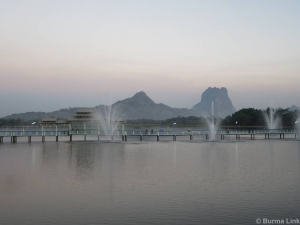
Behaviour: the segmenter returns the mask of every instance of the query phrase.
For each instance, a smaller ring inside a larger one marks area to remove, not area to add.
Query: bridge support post
[[[69,135],[70,141],[71,143],[72,141],[72,134]]]
[[[12,136],[11,139],[11,143],[17,143],[17,136]]]
[[[31,143],[31,136],[29,134],[28,139],[28,143]]]

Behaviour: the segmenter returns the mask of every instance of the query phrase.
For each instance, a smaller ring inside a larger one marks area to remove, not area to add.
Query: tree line
[[[287,109],[279,109],[275,111],[274,109],[270,108],[266,110],[262,110],[251,108],[244,108],[225,118],[220,118],[216,116],[215,119],[216,122],[219,122],[220,126],[229,127],[233,127],[237,125],[245,127],[267,127],[266,120],[264,114],[270,115],[270,113],[274,113],[274,117],[280,117],[281,125],[283,127],[294,127],[295,123],[300,117],[300,112],[296,110],[294,111],[290,111]],[[148,124],[167,125],[172,126],[175,122],[177,126],[193,125],[194,126],[206,126],[206,122],[207,118],[201,117],[192,116],[186,117],[182,117],[178,116],[180,117],[176,117],[164,120],[141,119],[133,120],[127,120],[126,123],[129,124]]]
[[[25,121],[19,118],[15,119],[8,119],[0,118],[0,127],[4,127],[21,126],[26,126],[31,125],[33,121]],[[38,121],[37,119],[36,121]]]
[[[275,110],[271,108],[267,108],[265,111],[252,108],[246,108],[238,111],[222,120],[221,125],[224,126],[232,126],[236,125],[245,126],[250,126],[263,127],[267,126],[265,116],[270,116],[271,113],[273,113],[274,117],[279,117],[281,122],[281,126],[284,127],[294,127],[296,121],[298,120],[299,116],[299,111],[295,110],[294,111],[290,111],[287,109],[279,109],[275,111]]]

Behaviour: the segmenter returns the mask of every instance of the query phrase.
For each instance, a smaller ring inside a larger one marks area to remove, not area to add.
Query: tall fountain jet
[[[101,127],[104,133],[107,140],[113,140],[113,135],[117,134],[119,133],[118,128],[121,121],[120,121],[118,112],[118,108],[119,107],[110,105],[111,106],[104,106],[104,109],[102,110],[98,110],[96,114],[99,124]]]
[[[216,121],[216,125],[215,123],[214,106],[214,102],[212,101],[211,107],[211,111],[210,115],[208,115],[205,117],[207,125],[208,125],[209,135],[209,140],[211,141],[215,141],[215,139],[217,128],[218,123]]]
[[[267,124],[268,129],[278,129],[281,123],[281,119],[280,117],[273,108],[268,108],[267,110],[263,112],[264,117]]]

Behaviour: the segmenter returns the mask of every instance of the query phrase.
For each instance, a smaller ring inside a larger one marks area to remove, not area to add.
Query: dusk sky
[[[139,0],[133,1],[119,0],[96,1],[62,0],[37,1],[31,0],[0,0],[0,117],[16,113],[35,111],[44,111],[48,112],[69,107],[92,107],[102,104],[107,104],[133,96],[136,92],[143,91],[156,103],[163,103],[171,107],[190,108],[201,100],[201,94],[209,87],[226,87],[233,104],[237,110],[250,107],[263,109],[269,106],[286,108],[294,104],[300,107],[300,1],[284,0],[251,0],[247,1],[215,0],[157,0]]]

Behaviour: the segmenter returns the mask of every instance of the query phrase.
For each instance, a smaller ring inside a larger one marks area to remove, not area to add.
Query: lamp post
[[[174,130],[174,134],[176,131],[176,123],[173,123]]]
[[[240,124],[237,120],[236,122],[236,126],[238,123],[239,127],[239,128],[237,132],[236,133],[238,134],[238,138],[240,141]],[[237,129],[237,128],[236,127],[236,129]]]

